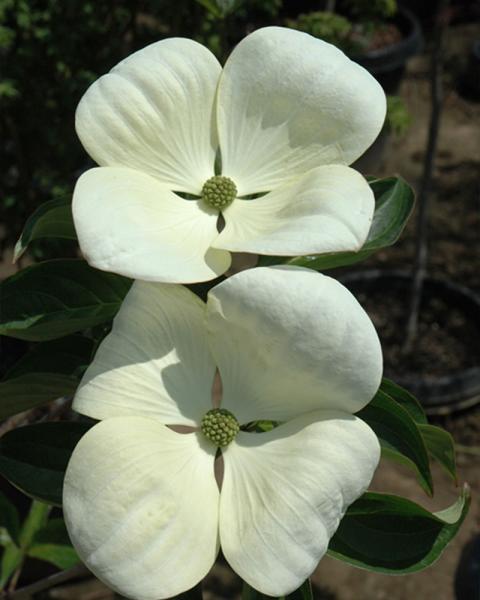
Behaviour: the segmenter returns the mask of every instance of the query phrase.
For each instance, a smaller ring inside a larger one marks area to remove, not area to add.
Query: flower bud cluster
[[[235,183],[230,178],[222,176],[214,176],[206,181],[202,189],[201,196],[204,203],[209,207],[221,210],[230,205],[236,197],[237,193],[237,189]]]
[[[235,416],[229,411],[225,409],[212,409],[205,414],[201,423],[201,430],[205,437],[218,447],[226,447],[235,437],[240,429],[239,424]]]

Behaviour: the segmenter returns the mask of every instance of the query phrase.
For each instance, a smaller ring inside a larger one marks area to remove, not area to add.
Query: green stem
[[[38,530],[45,525],[50,511],[52,507],[36,500],[33,500],[30,510],[22,526],[19,537],[19,547],[12,543],[6,547],[2,557],[0,583],[0,590],[4,587],[10,578],[9,590],[10,592],[14,590],[18,582],[26,555]]]

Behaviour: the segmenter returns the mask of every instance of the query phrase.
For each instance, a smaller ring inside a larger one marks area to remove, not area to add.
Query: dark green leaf
[[[409,392],[392,381],[388,379],[384,378],[379,389],[387,394],[403,407],[418,424],[427,424],[428,422],[424,411],[418,400],[411,394]]]
[[[0,438],[0,474],[25,493],[32,497],[54,505],[61,505],[64,474],[69,460],[75,446],[83,435],[87,432],[91,425],[86,423],[58,422],[53,422],[26,426],[12,430]]]
[[[46,526],[39,530],[34,537],[33,542],[28,551],[28,556],[49,562],[53,564],[60,569],[65,570],[74,566],[79,562],[79,558],[70,541],[63,519],[51,519]]]
[[[73,240],[77,239],[73,222],[70,198],[63,198],[49,201],[39,206],[35,212],[29,217],[24,227],[23,231],[14,248],[14,262],[24,253],[31,241],[42,238],[59,238]]]
[[[259,261],[259,266],[266,266],[276,264],[287,264],[319,270],[324,270],[353,264],[363,260],[379,249],[392,245],[399,237],[412,211],[414,204],[414,193],[412,189],[402,178],[390,177],[390,178],[371,180],[369,184],[375,194],[375,211],[372,223],[366,242],[358,252],[343,252],[301,257],[282,257],[262,256]]]
[[[401,177],[391,177],[368,182],[375,196],[375,215],[365,244],[363,249],[376,250],[380,248],[392,245],[397,241],[410,216],[414,206],[415,198],[413,189]]]
[[[456,534],[467,513],[470,500],[467,486],[461,496],[450,508],[437,513],[431,513],[415,503],[403,498],[375,493],[367,493],[351,505],[329,545],[329,555],[358,567],[373,571],[394,574],[410,573],[424,569],[437,560],[446,546]]]
[[[78,386],[78,378],[66,375],[50,373],[33,373],[19,376],[0,383],[0,420],[23,411],[45,404],[50,401],[59,398],[63,396],[72,395]]]
[[[38,344],[9,370],[0,384],[0,419],[36,407],[63,396],[72,395],[78,386],[79,378],[90,361],[94,344],[92,340],[79,335],[72,336]]]
[[[131,284],[131,280],[113,274],[102,272],[92,268],[83,260],[54,260],[31,266],[9,278],[0,284],[0,334],[33,341],[41,341],[55,339],[110,320],[116,313]]]
[[[94,340],[81,335],[73,335],[36,344],[31,350],[9,369],[3,379],[12,379],[26,374],[39,373],[43,374],[52,373],[76,376],[80,376],[91,360],[94,347]]]
[[[408,412],[385,393],[379,390],[373,400],[363,409],[357,415],[370,425],[379,439],[382,449],[382,455],[412,467],[416,471],[420,484],[429,495],[433,495],[433,483],[429,463],[427,449],[417,425]]]
[[[457,478],[454,441],[452,437],[447,431],[435,426],[427,424],[420,424],[419,428],[428,450],[430,454],[446,471],[457,484]]]
[[[5,528],[13,542],[18,546],[19,544],[19,539],[20,525],[18,512],[16,508],[8,499],[4,494],[0,492],[0,527]]]

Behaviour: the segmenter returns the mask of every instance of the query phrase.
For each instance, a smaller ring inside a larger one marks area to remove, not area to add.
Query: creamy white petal
[[[212,408],[211,392],[216,368],[208,347],[204,325],[205,305],[192,292],[181,286],[136,281],[127,295],[114,321],[112,330],[101,344],[92,363],[87,370],[76,393],[73,406],[76,411],[97,419],[105,419],[116,416],[142,416],[154,418],[165,424],[199,425],[204,414]]]
[[[226,225],[212,245],[227,250],[272,255],[300,255],[359,250],[367,237],[372,220],[375,204],[374,195],[366,180],[356,171],[343,165],[329,165],[313,169],[293,182],[282,186],[262,197],[252,200],[236,199],[223,213]]]
[[[220,500],[220,539],[223,553],[234,570],[253,587],[262,593],[273,596],[282,596],[293,591],[307,579],[327,550],[328,544],[348,506],[363,493],[369,484],[379,460],[380,452],[378,440],[372,430],[358,418],[338,412],[319,412],[305,415],[264,434],[241,433],[224,451],[225,470]]]
[[[333,409],[353,413],[359,410],[371,400],[380,383],[382,371],[382,354],[377,334],[369,318],[352,294],[337,281],[311,270],[293,267],[255,268],[241,272],[218,285],[210,291],[207,306],[207,324],[212,352],[219,369],[223,386],[222,407],[231,410],[242,424],[262,418],[283,421],[304,413],[320,409]]]
[[[278,27],[267,27],[253,32],[238,44],[227,61],[219,83],[217,110],[223,174],[234,179],[240,195],[272,190],[292,178],[320,165],[337,163],[349,165],[368,148],[380,132],[384,120],[386,108],[385,94],[376,80],[364,69],[350,60],[337,48],[305,33]]]
[[[210,570],[218,552],[218,513],[219,495],[214,476],[215,448],[197,434],[180,435],[153,420],[140,417],[120,417],[106,420],[92,428],[80,441],[73,453],[66,472],[63,495],[64,516],[71,540],[81,559],[98,578],[123,596],[137,600],[157,600],[174,596],[196,585]]]
[[[173,193],[156,179],[142,172],[120,167],[103,167],[89,170],[78,179],[74,192],[72,210],[80,246],[87,261],[96,268],[121,274],[136,279],[177,283],[186,283],[210,280],[226,271],[231,263],[230,253],[211,248],[211,243],[217,236],[217,212],[203,207],[198,201],[185,200]]]
[[[204,182],[213,175],[217,140],[214,111],[215,94],[222,67],[210,51],[195,41],[181,38],[171,38],[152,44],[128,57],[91,85],[81,100],[76,113],[76,128],[82,144],[93,159],[101,166],[123,166],[138,169],[158,178],[172,190],[199,193]]]

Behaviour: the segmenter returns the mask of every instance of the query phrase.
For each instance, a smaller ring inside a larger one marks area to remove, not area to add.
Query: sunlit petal
[[[363,493],[369,484],[379,460],[380,450],[378,441],[372,430],[358,418],[338,412],[318,412],[298,418],[267,433],[259,434],[241,432],[224,451],[225,470],[220,503],[220,537],[223,553],[234,570],[255,589],[272,596],[282,596],[293,591],[308,578],[327,549],[328,543],[348,506]]]
[[[157,42],[131,55],[94,83],[83,96],[76,113],[76,128],[83,145],[92,158],[101,166],[121,166],[134,168],[156,177],[172,190],[199,193],[204,182],[214,174],[214,164],[217,142],[214,119],[215,94],[221,67],[212,53],[202,45],[192,40],[180,38],[172,38]]]
[[[157,600],[174,596],[192,587],[204,577],[214,563],[218,550],[218,491],[213,469],[215,450],[197,434],[180,435],[152,420],[139,417],[120,417],[106,420],[97,425],[82,438],[74,451],[66,473],[63,498],[64,515],[70,537],[81,559],[94,574],[111,588],[125,596],[137,600]]]
[[[86,371],[75,397],[73,407],[77,411],[97,419],[103,419],[116,416],[149,416],[165,424],[198,425],[204,413],[212,408],[211,393],[216,367],[207,345],[204,325],[205,305],[192,292],[181,286],[136,281],[133,285],[115,318],[112,331],[101,344],[90,367]]]
[[[292,267],[249,269],[221,283],[210,291],[207,306],[207,324],[212,352],[219,369],[223,385],[222,407],[232,411],[242,424],[259,419],[285,420],[310,411],[327,408],[353,413],[359,410],[371,400],[380,383],[382,371],[381,347],[375,330],[369,318],[352,294],[337,281],[311,270]]]
[[[337,48],[305,33],[278,27],[268,27],[255,31],[240,42],[228,59],[220,80],[218,94],[218,124],[222,161],[222,173],[234,180],[241,195],[269,191],[319,165],[334,164],[350,164],[368,148],[380,132],[385,117],[386,105],[385,95],[380,85],[366,70],[350,60]]]
[[[373,216],[375,202],[373,193],[365,179],[353,169],[340,165],[330,165],[313,169],[293,182],[282,186],[262,197],[252,200],[237,199],[223,212],[226,226],[214,242],[213,247],[229,250],[270,255],[289,256],[359,250],[367,237]]]
[[[231,260],[228,252],[210,248],[211,243],[217,236],[217,212],[205,209],[199,202],[185,200],[176,195],[154,178],[141,172],[126,168],[104,167],[89,170],[81,176],[76,185],[73,200],[73,217],[81,249],[89,263],[96,268],[121,274],[136,279],[155,281],[190,283],[212,279],[228,269]]]

